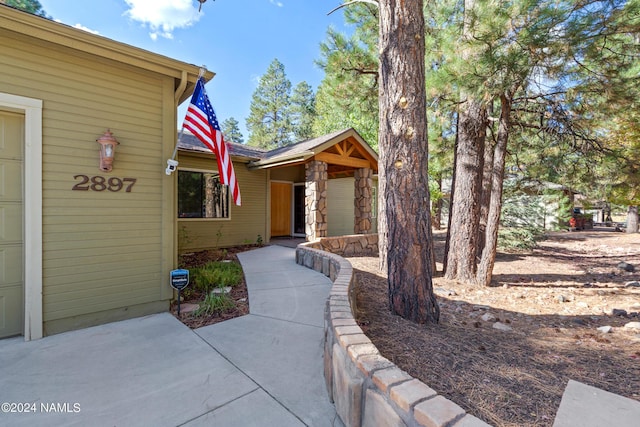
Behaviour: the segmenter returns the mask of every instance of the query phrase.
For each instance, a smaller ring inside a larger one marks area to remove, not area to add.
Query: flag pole
[[[170,175],[177,169],[178,163],[175,159],[177,153],[178,147],[181,141],[182,136],[184,132],[184,120],[183,124],[180,130],[177,140],[176,144],[173,151],[171,159],[167,159],[167,166],[165,170],[166,175]],[[205,65],[202,65],[199,70],[198,80],[203,77],[207,70]]]

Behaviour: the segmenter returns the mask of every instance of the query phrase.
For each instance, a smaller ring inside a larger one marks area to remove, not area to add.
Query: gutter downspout
[[[188,75],[186,71],[182,69],[181,74],[180,82],[175,92],[174,97],[175,102],[175,106],[176,110],[178,106],[178,102],[181,96],[184,92],[187,84],[187,79]]]

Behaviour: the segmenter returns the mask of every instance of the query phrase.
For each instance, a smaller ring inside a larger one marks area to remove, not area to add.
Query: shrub
[[[219,293],[209,292],[205,298],[201,303],[200,301],[199,307],[194,313],[195,316],[208,316],[213,314],[217,312],[223,312],[227,310],[235,307],[235,303],[227,294],[223,293]]]
[[[498,248],[502,250],[511,251],[528,251],[536,247],[537,242],[543,235],[542,230],[535,227],[500,227],[498,234]]]
[[[195,268],[190,271],[191,281],[197,289],[207,292],[216,287],[235,286],[241,282],[243,273],[239,264],[235,262],[226,262],[212,261],[203,266]]]

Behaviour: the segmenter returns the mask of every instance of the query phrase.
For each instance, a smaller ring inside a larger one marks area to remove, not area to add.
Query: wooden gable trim
[[[332,153],[321,152],[317,154],[314,158],[316,160],[325,162],[329,164],[334,164],[343,166],[347,166],[357,168],[366,168],[370,167],[370,162],[365,159],[361,159],[343,155],[332,154]]]
[[[377,171],[377,160],[370,155],[367,151],[362,148],[360,143],[356,138],[348,137],[329,147],[326,147],[323,151],[316,154],[312,159],[325,162],[329,164],[349,167],[354,168],[370,168]],[[336,153],[328,152],[329,149],[333,149]]]

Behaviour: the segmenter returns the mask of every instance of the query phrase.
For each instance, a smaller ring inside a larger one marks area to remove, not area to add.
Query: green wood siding
[[[40,41],[33,41],[0,28],[0,91],[43,100],[43,318],[45,322],[170,299],[172,293],[167,282],[168,271],[173,267],[174,209],[174,186],[172,178],[164,175],[164,165],[173,148],[175,133],[174,79]],[[72,191],[75,175],[99,176],[138,179],[130,193],[123,191]],[[108,127],[120,143],[116,151],[113,172],[106,173],[99,170],[98,138]]]
[[[287,181],[296,183],[305,182],[305,165],[296,165],[294,166],[275,168],[271,170],[271,180],[278,181]]]
[[[178,219],[178,250],[182,253],[214,248],[219,247],[226,247],[250,243],[255,243],[259,235],[265,243],[267,239],[267,220],[268,172],[264,170],[249,171],[244,163],[233,162],[242,198],[242,206],[238,207],[230,200],[230,219]],[[217,171],[217,164],[214,155],[197,155],[184,152],[180,152],[178,157],[179,163],[179,168],[206,171]],[[177,208],[173,214],[177,218]]]

